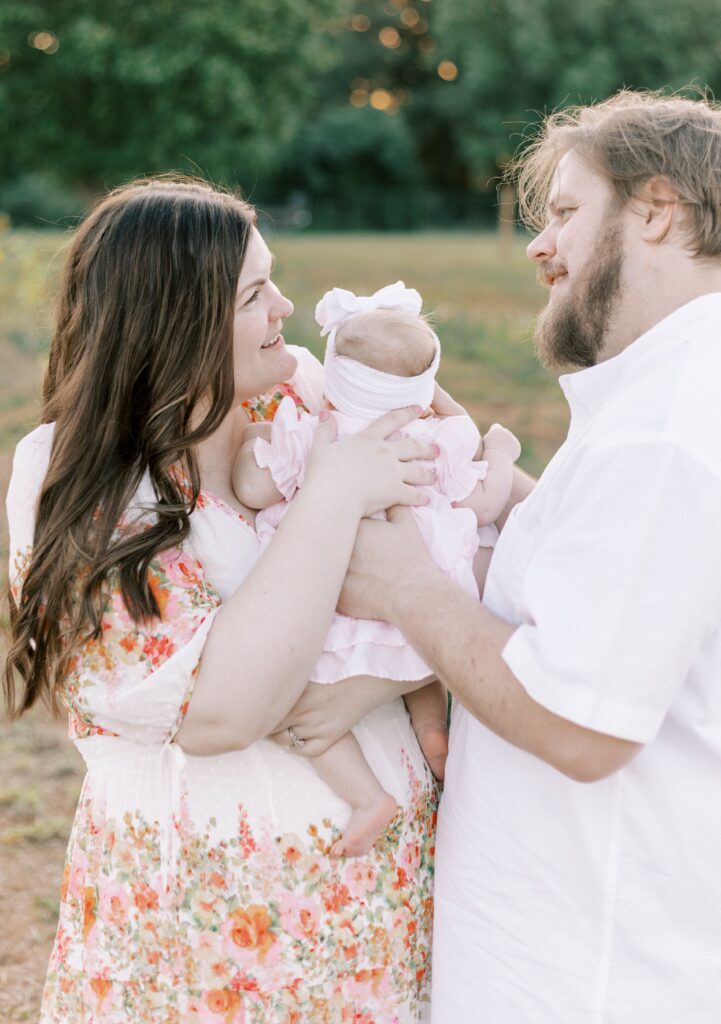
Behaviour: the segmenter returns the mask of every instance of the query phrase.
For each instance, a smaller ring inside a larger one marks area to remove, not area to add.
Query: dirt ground
[[[2,893],[2,917],[0,925],[0,1023],[5,1024],[37,1020],[43,981],[57,924],[58,902],[65,850],[83,776],[82,760],[66,737],[65,722],[55,722],[42,708],[11,724],[5,719],[0,720],[0,762],[2,766],[2,782],[0,786],[0,889]]]

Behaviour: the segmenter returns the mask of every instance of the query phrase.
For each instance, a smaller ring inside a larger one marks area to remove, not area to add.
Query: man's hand
[[[338,603],[338,611],[352,617],[393,621],[393,611],[397,601],[407,600],[420,579],[440,572],[432,561],[430,553],[417,528],[410,510],[396,506],[388,511],[388,521],[363,520],[360,524],[352,557]]]

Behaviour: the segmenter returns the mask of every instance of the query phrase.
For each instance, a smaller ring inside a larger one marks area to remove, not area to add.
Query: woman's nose
[[[551,258],[556,255],[555,233],[549,226],[532,240],[527,247],[526,252],[527,258],[536,262],[542,262]]]
[[[271,319],[281,318],[282,319],[286,318],[294,312],[294,305],[290,299],[289,299],[278,290],[278,293],[275,305]]]

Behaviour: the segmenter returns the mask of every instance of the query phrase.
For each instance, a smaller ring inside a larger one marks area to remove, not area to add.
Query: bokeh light
[[[395,48],[399,46],[401,42],[401,38],[399,33],[394,27],[386,26],[380,30],[378,37],[383,46],[389,48]]]
[[[399,15],[399,19],[404,26],[411,28],[418,24],[421,19],[420,15],[416,9],[410,6],[402,9]]]
[[[437,71],[439,77],[445,81],[454,81],[458,76],[458,67],[452,61],[444,60],[438,64]]]
[[[33,33],[28,36],[28,44],[32,47],[41,51],[47,54],[54,54],[59,48],[59,41],[55,35],[51,32],[45,30]]]
[[[382,111],[388,111],[395,106],[395,100],[392,93],[385,89],[378,88],[373,90],[370,95],[370,103],[373,108]]]
[[[439,77],[445,81],[454,81],[458,76],[458,67],[452,61],[444,60],[438,64],[437,71]]]
[[[355,15],[351,20],[351,26],[353,30],[360,32],[365,32],[371,27],[371,20],[365,15],[359,14],[361,15]]]

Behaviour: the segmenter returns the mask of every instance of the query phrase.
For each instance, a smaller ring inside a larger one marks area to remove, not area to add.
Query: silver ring
[[[307,741],[298,737],[293,727],[292,726],[287,729],[292,744],[294,749],[300,749],[304,747]]]

